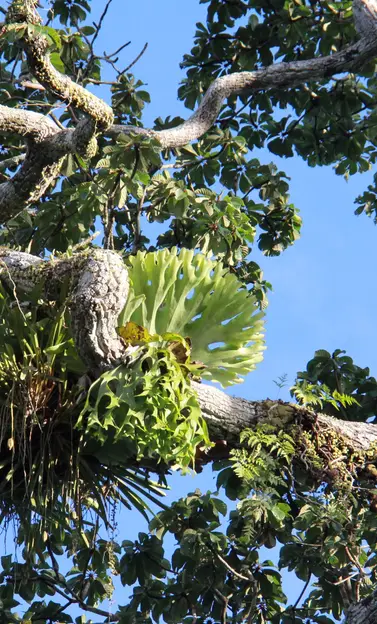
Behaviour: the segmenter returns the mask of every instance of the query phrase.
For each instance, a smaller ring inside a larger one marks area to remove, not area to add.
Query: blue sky
[[[311,169],[299,159],[282,160],[264,150],[254,153],[264,163],[273,161],[291,177],[291,199],[300,209],[304,224],[301,239],[278,258],[266,258],[257,252],[255,258],[274,287],[267,312],[266,335],[267,348],[264,361],[255,372],[249,375],[244,384],[231,389],[231,393],[249,399],[288,398],[288,390],[279,391],[273,380],[286,373],[288,386],[293,382],[297,371],[304,368],[316,349],[323,348],[331,351],[337,348],[345,349],[359,366],[370,366],[371,374],[377,375],[377,357],[374,337],[376,322],[377,296],[375,284],[375,269],[377,265],[377,231],[370,219],[353,215],[355,197],[366,188],[371,179],[371,173],[354,177],[347,183],[329,168]],[[198,0],[140,0],[133,2],[114,0],[105,22],[105,27],[98,41],[98,51],[111,52],[130,39],[131,43],[121,54],[119,66],[124,67],[134,59],[147,41],[149,48],[133,69],[135,75],[146,83],[153,102],[146,110],[144,124],[152,124],[154,118],[179,115],[185,117],[189,114],[177,99],[177,88],[184,74],[178,67],[184,53],[190,51],[196,22],[205,20],[206,5],[201,5]],[[203,490],[215,488],[209,470],[196,477],[173,477],[170,500],[198,487]],[[134,514],[121,514],[118,527],[119,539],[133,538],[142,527],[140,516]],[[103,0],[93,0],[94,20],[105,5]],[[291,598],[299,594],[299,586],[291,576]]]

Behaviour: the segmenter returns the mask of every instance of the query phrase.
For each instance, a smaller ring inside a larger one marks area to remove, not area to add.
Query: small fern
[[[332,391],[324,383],[320,386],[316,384],[311,384],[305,380],[297,383],[290,388],[291,394],[302,405],[317,407],[323,410],[326,404],[331,405],[338,411],[342,408],[346,408],[355,405],[359,405],[358,401],[353,397],[349,395],[340,393],[336,390]]]
[[[255,430],[247,429],[241,432],[240,441],[244,448],[231,451],[231,457],[234,471],[239,478],[246,481],[254,491],[259,490],[267,491],[275,488],[283,483],[282,475],[291,463],[295,452],[295,447],[293,438],[283,431],[276,431],[276,427],[266,423],[258,425]]]

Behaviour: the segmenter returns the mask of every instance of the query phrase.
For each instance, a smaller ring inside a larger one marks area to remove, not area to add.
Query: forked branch
[[[221,77],[215,80],[208,90],[196,112],[184,123],[173,129],[158,131],[130,126],[112,125],[113,115],[111,108],[100,99],[56,70],[49,59],[47,39],[42,34],[27,28],[21,42],[26,54],[30,70],[40,84],[59,98],[85,115],[86,123],[79,124],[75,129],[62,130],[55,126],[42,115],[18,110],[19,120],[14,120],[14,110],[3,106],[0,110],[0,133],[12,132],[27,138],[27,151],[25,160],[13,178],[0,186],[0,223],[7,221],[30,203],[39,199],[58,175],[64,155],[75,152],[90,155],[95,148],[93,143],[95,135],[100,132],[108,136],[115,136],[120,133],[134,133],[157,138],[163,147],[179,147],[199,138],[214,124],[224,101],[229,96],[271,89],[287,89],[303,83],[329,78],[341,72],[356,71],[377,54],[377,0],[354,0],[355,25],[360,37],[357,42],[332,55],[288,63],[280,63],[252,72],[240,72]],[[40,25],[41,19],[36,10],[36,0],[13,0],[6,16],[6,23]],[[42,140],[42,132],[48,132]]]

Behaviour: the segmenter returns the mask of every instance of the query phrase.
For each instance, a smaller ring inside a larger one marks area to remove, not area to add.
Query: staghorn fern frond
[[[263,336],[263,314],[258,308],[257,301],[221,263],[211,260],[209,256],[189,250],[173,248],[152,253],[139,252],[136,256],[129,259],[129,273],[132,286],[127,303],[119,319],[119,324],[124,325],[126,321],[132,321],[147,328],[151,334],[175,333],[190,338],[192,345],[192,359],[204,363],[206,368],[202,376],[225,387],[243,381],[242,376],[252,371],[263,358],[264,343]]]

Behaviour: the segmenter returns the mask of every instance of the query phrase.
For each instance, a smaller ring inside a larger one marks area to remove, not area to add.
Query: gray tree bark
[[[372,595],[366,598],[355,604],[351,605],[347,612],[345,619],[343,620],[343,624],[376,624],[377,620],[377,594],[375,591]]]
[[[202,412],[207,422],[212,440],[220,439],[229,441],[233,445],[238,442],[241,431],[247,428],[253,428],[258,423],[269,420],[278,419],[285,422],[294,422],[296,415],[313,419],[313,411],[296,405],[277,401],[266,400],[262,401],[251,401],[230,396],[215,388],[194,382],[193,384],[197,392]],[[356,451],[368,451],[377,439],[377,426],[372,424],[340,420],[327,415],[318,413],[315,417],[319,428],[329,428],[348,441]]]

